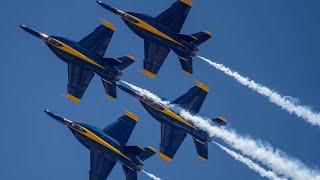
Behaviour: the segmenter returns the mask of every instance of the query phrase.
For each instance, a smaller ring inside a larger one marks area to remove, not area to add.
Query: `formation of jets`
[[[136,91],[119,84],[122,71],[134,62],[135,58],[129,55],[118,58],[105,58],[104,56],[115,30],[115,26],[108,22],[101,19],[102,24],[91,33],[78,42],[64,37],[50,36],[32,29],[24,25],[19,25],[23,30],[43,40],[55,55],[68,64],[68,81],[66,97],[74,102],[79,102],[95,74],[101,77],[107,96],[114,101],[117,97],[117,87],[140,101],[143,106],[152,117],[161,123],[161,139],[159,156],[166,161],[171,161],[175,155],[187,134],[192,135],[199,159],[208,160],[208,143],[213,139],[207,133],[182,117],[173,110]],[[200,45],[211,37],[211,33],[207,31],[202,31],[191,35],[179,34],[192,6],[191,0],[178,0],[169,8],[154,18],[146,14],[131,12],[125,12],[110,6],[100,1],[96,1],[99,5],[115,14],[120,16],[130,29],[144,40],[145,58],[143,62],[143,73],[152,78],[156,77],[171,49],[178,55],[184,73],[190,76],[193,72],[192,59],[196,54]],[[90,125],[72,121],[46,110],[45,111],[48,115],[69,128],[74,135],[90,152],[90,163],[89,180],[105,180],[108,176],[117,162],[122,165],[127,180],[137,180],[137,171],[141,171],[145,160],[156,154],[156,150],[151,147],[127,146],[128,140],[138,120],[137,116],[128,111],[115,122],[102,130]],[[199,81],[184,95],[171,102],[193,114],[198,113],[210,89]],[[224,117],[213,118],[211,123],[218,126],[228,123]]]

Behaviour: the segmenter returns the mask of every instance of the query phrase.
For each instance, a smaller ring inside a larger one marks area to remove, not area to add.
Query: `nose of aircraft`
[[[43,111],[51,117],[55,119],[59,122],[63,124],[65,123],[65,118],[62,117],[49,111],[50,110],[45,110]]]
[[[118,10],[117,9],[110,6],[106,4],[101,1],[96,1],[99,5],[108,10],[116,14],[118,14]]]
[[[42,38],[44,36],[48,36],[44,34],[39,32],[27,27],[24,25],[19,25],[22,29],[31,34],[34,36],[39,37],[37,38]]]

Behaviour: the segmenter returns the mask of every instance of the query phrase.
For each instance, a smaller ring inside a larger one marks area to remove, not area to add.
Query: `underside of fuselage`
[[[55,55],[68,64],[75,64],[79,66],[86,70],[89,70],[95,73],[105,80],[114,81],[119,81],[121,76],[116,73],[112,73],[112,68],[111,66],[107,66],[105,62],[104,65],[100,65],[100,63],[103,60],[97,60],[93,61],[95,62],[101,66],[98,66],[92,63],[86,61],[69,53],[58,48],[46,42],[47,45]],[[83,52],[82,54],[87,54],[87,52]]]
[[[74,135],[82,145],[83,145],[89,150],[103,154],[107,157],[114,160],[119,163],[131,169],[135,169],[136,170],[141,169],[138,164],[136,164],[130,159],[128,159],[111,150],[111,149],[106,148],[106,147],[90,138],[80,133],[69,127],[69,128]],[[113,142],[109,142],[108,140],[108,144],[113,145],[111,146],[115,148],[118,150],[122,151],[122,148],[118,145],[117,145]]]
[[[154,42],[158,43],[158,44],[169,48],[173,50],[176,54],[188,56],[195,56],[195,52],[193,51],[195,46],[193,44],[183,40],[176,37],[175,33],[173,33],[165,27],[160,24],[158,24],[153,20],[149,17],[143,17],[145,16],[138,13],[134,13],[130,12],[127,14],[130,14],[136,17],[145,23],[145,24],[140,25],[138,21],[137,23],[122,18],[123,20],[132,31],[140,37],[145,40],[153,41]]]
[[[189,126],[166,114],[165,114],[154,108],[142,101],[140,101],[143,106],[152,117],[161,123],[163,123],[168,124],[185,132],[195,138],[203,142],[208,142],[210,138],[207,133],[199,129],[192,127]],[[192,123],[189,124],[193,125]]]

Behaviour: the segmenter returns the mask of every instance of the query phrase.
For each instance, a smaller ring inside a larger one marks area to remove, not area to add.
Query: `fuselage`
[[[196,55],[195,51],[198,51],[198,47],[192,43],[187,41],[180,37],[175,33],[170,30],[166,27],[160,24],[152,17],[145,14],[132,12],[128,12],[126,13],[119,10],[118,9],[118,13],[123,20],[132,31],[140,37],[146,40],[152,41],[158,43],[158,44],[172,49],[175,53],[179,55],[190,56],[194,57]]]
[[[79,123],[77,123],[69,121],[66,124],[72,132],[77,139],[87,148],[90,150],[99,152],[121,164],[135,171],[140,171],[141,169],[141,161],[136,157],[132,156],[124,151],[123,147],[114,139],[101,131],[101,130],[90,125]]]
[[[75,64],[83,68],[91,71],[97,74],[102,78],[106,80],[115,81],[119,80],[122,73],[119,69],[114,66],[110,65],[109,63],[104,61],[103,57],[100,56],[82,47],[76,42],[72,40],[66,38],[54,36],[50,36],[42,38],[48,46],[53,52],[56,55],[62,60],[67,63],[70,64],[70,63]]]
[[[164,106],[160,104],[159,103],[138,94],[135,94],[135,96],[141,103],[150,115],[154,118],[161,123],[163,123],[168,124],[185,132],[189,134],[201,142],[210,142],[212,139],[206,132],[196,127],[192,123],[187,121],[172,110],[171,110]]]

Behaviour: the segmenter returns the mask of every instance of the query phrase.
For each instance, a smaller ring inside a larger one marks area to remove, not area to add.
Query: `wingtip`
[[[114,25],[101,18],[100,19],[100,20],[102,24],[103,25],[108,28],[112,30],[112,31],[116,31],[114,30],[116,29]]]
[[[191,73],[184,70],[183,69],[183,73],[189,76],[193,76],[192,75]]]
[[[227,119],[223,117],[218,117],[218,119],[226,123],[227,123]]]
[[[192,6],[192,1],[190,0],[178,0],[183,3],[184,3],[189,6]]]
[[[207,159],[199,155],[198,154],[198,158],[203,161],[206,161]]]
[[[203,90],[207,92],[209,92],[209,88],[207,86],[203,84],[198,81],[194,80],[196,84],[196,86]]]
[[[70,100],[76,103],[79,103],[80,101],[80,99],[70,94],[67,94],[65,97]]]
[[[108,98],[113,101],[117,99],[116,98],[109,95],[107,95]]]
[[[208,34],[206,35],[212,36],[212,33],[206,30],[204,30],[203,33]]]
[[[157,152],[155,148],[150,146],[147,147],[155,153]]]
[[[124,108],[125,114],[125,115],[137,122],[139,120],[138,116],[125,109]]]
[[[126,57],[134,61],[135,61],[135,58],[134,57],[130,55],[126,55]]]
[[[141,73],[149,77],[150,78],[155,78],[156,76],[156,74],[154,74],[151,72],[145,69],[144,68],[141,72],[140,70]]]
[[[171,158],[162,153],[159,153],[159,157],[168,162],[171,162],[173,160]]]

